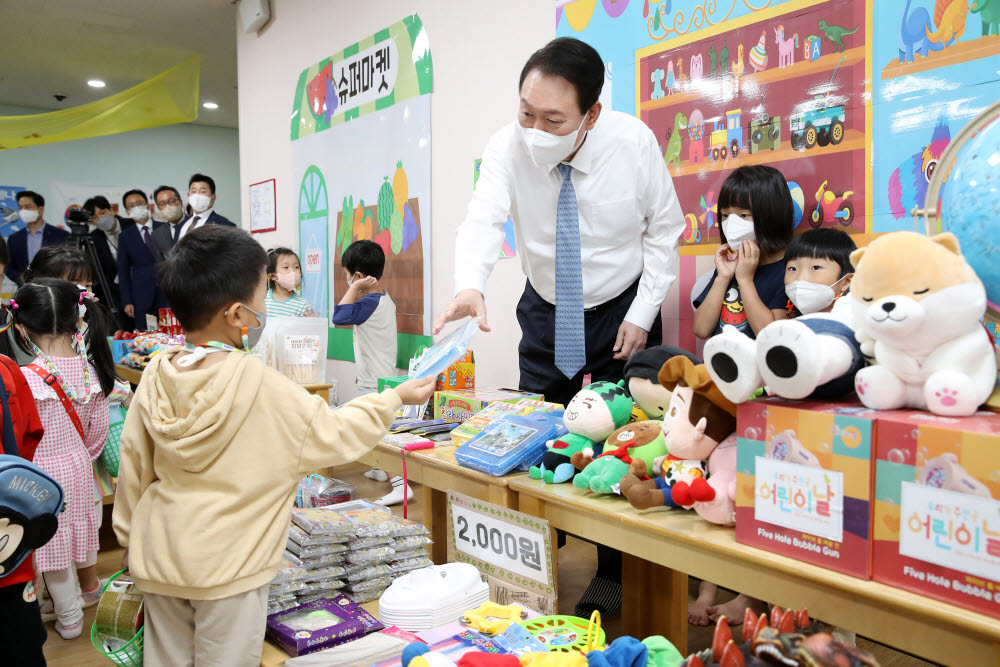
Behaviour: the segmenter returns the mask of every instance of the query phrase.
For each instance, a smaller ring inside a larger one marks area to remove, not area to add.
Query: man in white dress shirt
[[[598,100],[604,80],[604,64],[596,50],[579,40],[560,37],[531,55],[520,75],[520,104],[517,119],[494,134],[484,152],[477,186],[456,239],[455,297],[435,321],[435,334],[449,321],[472,315],[482,318],[481,329],[489,332],[484,295],[486,282],[500,254],[504,236],[503,225],[509,213],[513,220],[518,251],[527,281],[516,313],[523,335],[519,347],[520,389],[544,394],[547,400],[567,404],[586,379],[620,381],[626,360],[635,352],[662,342],[660,308],[678,273],[678,239],[685,224],[672,181],[653,132],[635,117],[603,108]],[[594,608],[612,616],[621,606],[621,553],[599,544],[598,572],[575,609],[586,618]]]

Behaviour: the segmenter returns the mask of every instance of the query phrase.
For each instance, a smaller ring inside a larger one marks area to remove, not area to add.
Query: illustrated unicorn
[[[775,43],[778,47],[779,55],[779,68],[783,68],[794,65],[794,58],[796,50],[799,48],[799,41],[797,33],[786,39],[783,25],[774,28],[775,34]]]

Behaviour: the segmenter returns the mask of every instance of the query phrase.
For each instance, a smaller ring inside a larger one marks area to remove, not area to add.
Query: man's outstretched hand
[[[481,292],[472,288],[459,292],[456,296],[440,314],[433,325],[432,335],[439,334],[445,324],[466,317],[480,317],[479,329],[485,332],[491,331],[487,322],[485,301]]]

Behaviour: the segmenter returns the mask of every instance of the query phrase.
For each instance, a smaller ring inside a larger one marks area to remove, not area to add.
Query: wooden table
[[[497,477],[460,466],[454,458],[455,445],[440,445],[432,449],[414,451],[406,453],[408,480],[418,483],[422,486],[423,518],[434,542],[431,552],[431,559],[437,564],[447,563],[447,492],[451,490],[510,509],[517,509],[517,497],[508,484],[520,478],[528,479],[526,474],[520,474]],[[400,447],[380,442],[376,447],[360,459],[361,463],[385,470],[394,475],[402,475],[402,460]]]
[[[119,377],[128,382],[134,385],[138,385],[142,377],[142,370],[128,367],[120,364],[116,366],[116,371]],[[304,384],[302,385],[309,393],[323,397],[326,402],[329,403],[329,392],[333,385],[329,383],[320,383],[316,384]]]
[[[278,667],[291,657],[281,648],[274,644],[269,640],[265,638],[261,660],[261,667]],[[378,601],[371,601],[360,606],[378,619]]]
[[[627,557],[623,558],[623,624],[634,637],[663,634],[685,653],[687,626],[687,575],[695,576],[787,608],[807,608],[811,616],[855,632],[863,636],[946,665],[1000,665],[1000,620],[871,581],[865,581],[737,543],[733,529],[708,523],[689,511],[639,512],[618,496],[589,496],[570,484],[548,485],[526,478],[511,481],[511,489],[518,494],[519,510],[548,520],[553,527],[621,549]]]

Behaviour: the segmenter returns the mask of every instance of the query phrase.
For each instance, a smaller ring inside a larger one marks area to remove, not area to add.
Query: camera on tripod
[[[92,219],[92,215],[82,208],[73,208],[68,211],[66,219],[72,236],[78,236],[89,235],[89,227]]]

